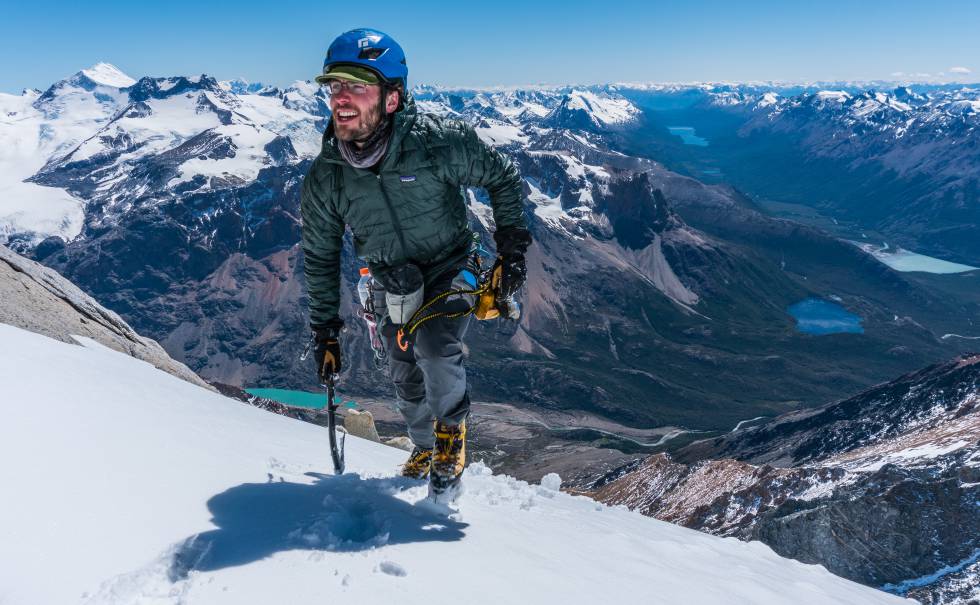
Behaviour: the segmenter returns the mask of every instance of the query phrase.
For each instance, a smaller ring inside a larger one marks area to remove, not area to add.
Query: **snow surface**
[[[114,65],[105,62],[101,62],[91,67],[81,71],[82,74],[98,84],[120,88],[129,87],[136,83],[136,80],[127,75]]]
[[[458,118],[459,114],[443,103],[424,100],[417,100],[416,103],[419,113],[427,113]]]
[[[850,95],[845,91],[840,90],[836,91],[829,91],[825,90],[823,91],[819,91],[814,95],[818,100],[842,103],[850,99]]]
[[[61,121],[57,128],[44,122],[41,112],[33,107],[36,96],[31,91],[19,96],[0,93],[0,242],[4,242],[10,234],[34,234],[33,239],[38,241],[50,235],[58,235],[66,239],[74,238],[82,230],[84,202],[75,198],[63,189],[45,187],[25,181],[39,170],[50,156],[62,148],[66,140],[70,144],[80,136],[79,130],[84,130],[86,125],[108,119],[106,114],[94,106],[80,107],[78,112],[72,112],[72,118]]]
[[[875,472],[887,464],[901,464],[907,462],[919,463],[923,461],[939,457],[971,445],[969,441],[959,440],[951,443],[942,444],[928,443],[902,450],[886,452],[882,456],[878,457],[872,455],[859,458],[857,463],[851,464],[843,463],[842,466],[853,472]],[[874,448],[868,448],[872,453]]]
[[[507,145],[515,143],[526,144],[529,139],[520,126],[515,125],[493,120],[485,120],[481,123],[475,126],[475,130],[480,139],[486,143],[495,146]]]
[[[567,218],[567,215],[562,208],[560,194],[552,196],[540,189],[540,185],[535,179],[529,178],[525,178],[529,191],[527,198],[530,203],[534,206],[533,212],[546,223],[559,230],[566,231],[561,224],[562,219]]]
[[[471,188],[467,188],[467,195],[469,200],[468,204],[471,211],[480,222],[484,229],[490,232],[495,230],[492,212],[492,207],[488,204],[480,200]]]
[[[183,162],[179,167],[180,176],[170,181],[168,186],[191,180],[200,174],[206,177],[225,177],[234,176],[247,182],[256,179],[260,170],[270,161],[263,148],[275,138],[273,132],[250,125],[233,124],[213,129],[215,133],[219,133],[228,140],[232,141],[236,149],[235,156],[219,159],[208,159],[192,158]]]
[[[538,117],[544,117],[550,112],[549,108],[539,103],[513,99],[509,101],[499,102],[496,106],[497,111],[509,118],[519,118],[525,112]]]
[[[287,108],[278,97],[249,94],[236,96],[242,104],[236,109],[238,113],[247,117],[258,125],[279,135],[289,137],[294,147],[301,157],[314,158],[320,151],[322,133],[315,128],[316,117],[305,111]],[[290,93],[297,94],[298,90]]]
[[[762,96],[758,103],[757,102],[757,107],[762,108],[776,105],[778,103],[780,95],[776,93],[772,92],[765,92]]]
[[[560,478],[548,477],[543,486],[529,485],[475,464],[468,468],[459,512],[449,515],[426,502],[424,484],[392,476],[405,452],[355,438],[347,439],[348,474],[331,476],[325,429],[259,410],[195,386],[83,338],[76,347],[0,323],[0,379],[5,389],[0,444],[7,488],[0,517],[0,599],[5,605],[47,603],[206,604],[292,603],[429,604],[457,594],[467,603],[581,603],[632,602],[756,604],[897,603],[908,601],[833,576],[822,568],[781,558],[761,543],[718,538],[556,491]]]
[[[980,100],[958,100],[960,101],[955,101],[950,104],[950,109],[951,109],[960,113],[980,113]]]

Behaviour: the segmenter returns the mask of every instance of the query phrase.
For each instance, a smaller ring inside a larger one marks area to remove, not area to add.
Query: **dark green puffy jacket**
[[[526,228],[523,212],[521,178],[509,159],[482,141],[466,122],[417,112],[414,101],[409,94],[403,109],[396,113],[391,144],[377,171],[353,168],[340,156],[331,123],[324,134],[322,149],[304,180],[301,197],[303,245],[311,324],[320,325],[336,322],[339,314],[340,286],[340,259],[345,225],[351,227],[356,255],[367,262],[374,276],[382,276],[388,271],[409,261],[421,267],[426,286],[449,270],[458,269],[467,256],[472,240],[461,186],[485,187],[490,196],[497,231],[509,227]]]

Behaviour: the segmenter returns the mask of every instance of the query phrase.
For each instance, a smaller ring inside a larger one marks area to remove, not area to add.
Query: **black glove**
[[[524,255],[531,242],[531,235],[527,230],[519,227],[503,227],[493,234],[497,247],[498,259],[495,265],[501,269],[501,275],[497,290],[498,299],[505,299],[511,296],[523,286],[526,280],[527,273]]]
[[[498,282],[497,293],[498,299],[505,299],[510,297],[520,289],[526,281],[527,273],[525,260],[523,254],[512,254],[506,257],[498,257],[496,264],[501,270],[501,274]]]
[[[320,383],[326,383],[331,375],[339,373],[342,368],[340,343],[339,342],[339,335],[344,324],[338,320],[338,322],[326,325],[318,325],[312,326],[313,332],[313,349],[315,362]]]

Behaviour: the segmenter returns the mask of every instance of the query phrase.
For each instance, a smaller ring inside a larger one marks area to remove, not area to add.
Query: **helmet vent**
[[[358,57],[360,59],[372,60],[372,61],[377,59],[386,53],[389,50],[386,48],[365,48],[360,50]]]

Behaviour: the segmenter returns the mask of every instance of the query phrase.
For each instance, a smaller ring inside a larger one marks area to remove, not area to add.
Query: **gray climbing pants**
[[[470,406],[463,355],[463,341],[471,316],[467,315],[459,318],[439,317],[423,322],[411,336],[399,337],[397,328],[386,318],[381,330],[388,353],[389,374],[396,390],[396,405],[406,421],[409,436],[415,445],[424,448],[434,447],[434,419],[450,425],[459,424],[468,415]],[[472,297],[454,297],[438,308],[448,310],[468,307],[472,302]],[[432,288],[435,294],[450,288],[467,288],[466,283],[457,279],[446,280]]]

